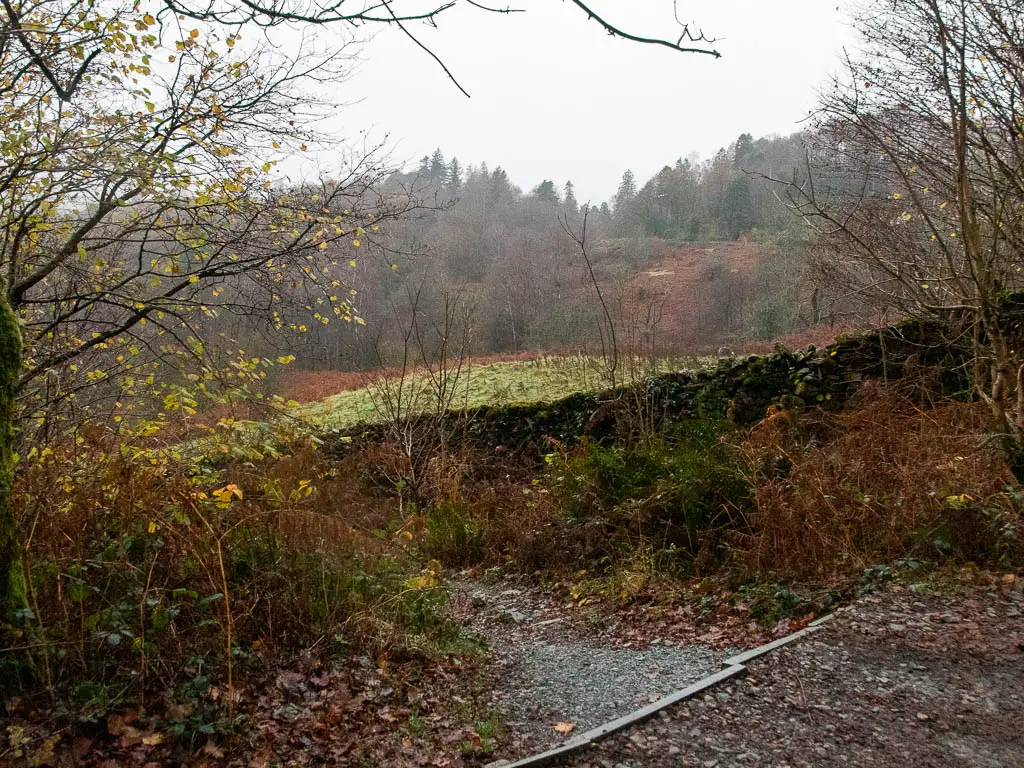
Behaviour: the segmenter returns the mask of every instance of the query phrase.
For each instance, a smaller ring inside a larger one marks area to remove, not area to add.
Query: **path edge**
[[[503,762],[490,763],[497,768],[525,768],[529,766],[539,766],[582,749],[610,735],[649,718],[663,709],[697,695],[725,681],[747,673],[746,664],[782,647],[818,631],[835,614],[827,614],[808,624],[805,628],[779,639],[723,660],[723,669],[644,707],[591,729],[551,749],[509,763]]]

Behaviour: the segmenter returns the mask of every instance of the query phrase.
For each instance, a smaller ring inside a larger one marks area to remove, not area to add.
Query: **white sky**
[[[514,182],[528,190],[545,178],[576,183],[578,199],[599,202],[611,198],[626,167],[632,169],[641,183],[663,166],[694,151],[706,157],[745,131],[757,136],[792,133],[813,106],[816,90],[837,67],[840,50],[853,36],[835,0],[679,0],[679,16],[694,21],[712,37],[724,57],[717,59],[613,39],[565,0],[499,0],[528,12],[498,17],[461,4],[442,16],[437,30],[422,24],[411,27],[445,62],[473,98],[463,96],[431,59],[395,29],[384,30],[366,44],[359,69],[336,96],[358,103],[344,109],[335,122],[344,133],[367,128],[375,135],[389,134],[396,160],[412,163],[440,146],[448,158],[456,154],[463,164],[484,162],[505,167]],[[594,0],[593,7],[610,21],[635,34],[674,37],[677,32],[671,0]]]

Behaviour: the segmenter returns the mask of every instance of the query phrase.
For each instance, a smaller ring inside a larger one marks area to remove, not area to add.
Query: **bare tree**
[[[407,284],[404,303],[393,305],[394,317],[393,326],[398,329],[398,354],[397,367],[385,356],[379,335],[377,349],[381,374],[371,387],[374,408],[382,419],[389,436],[402,450],[403,464],[397,476],[390,478],[400,492],[400,501],[408,495],[416,504],[425,500],[431,467],[442,472],[446,469],[453,439],[465,424],[465,419],[454,411],[460,393],[469,393],[464,379],[469,377],[474,307],[471,299],[461,291],[442,289],[436,301],[428,302],[426,279],[414,287]]]
[[[384,25],[396,27],[414,44],[436,63],[463,94],[470,95],[461,85],[440,56],[424,43],[417,31],[416,25],[438,26],[447,13],[458,7],[469,7],[478,12],[504,15],[524,13],[524,9],[494,6],[474,0],[445,0],[422,2],[411,0],[335,0],[325,3],[303,0],[164,0],[169,11],[195,20],[210,21],[229,26],[257,25],[264,27],[300,23],[318,25],[341,24],[358,28]],[[712,47],[717,40],[707,35],[694,24],[681,21],[675,2],[677,30],[674,36],[656,37],[638,35],[594,10],[592,4],[578,0],[569,1],[574,6],[608,35],[630,42],[667,48],[677,52],[703,54],[718,58],[722,55]]]
[[[1006,0],[866,0],[855,17],[864,50],[847,58],[846,72],[825,91],[808,140],[808,175],[803,179],[781,179],[793,207],[816,229],[829,273],[862,298],[903,313],[961,321],[975,343],[974,381],[977,394],[989,404],[1016,473],[1024,475],[1024,356],[1017,341],[1020,333],[1007,313],[1010,294],[1021,287],[1024,244],[1024,148],[1020,123],[1024,112],[1024,14],[1019,3]]]
[[[560,220],[564,231],[575,243],[586,267],[587,273],[601,308],[602,321],[598,328],[604,372],[610,387],[614,389],[621,381],[619,375],[620,353],[615,322],[595,271],[593,261],[588,249],[587,228],[590,210],[586,204],[582,209],[578,228],[564,215]]]

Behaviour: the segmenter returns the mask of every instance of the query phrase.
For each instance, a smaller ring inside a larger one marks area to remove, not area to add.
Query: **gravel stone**
[[[557,722],[573,722],[572,736],[634,711],[720,670],[724,655],[703,647],[666,642],[639,647],[637,643],[610,644],[579,618],[568,614],[564,605],[526,590],[492,588],[478,582],[455,586],[453,602],[458,607],[456,617],[487,641],[491,659],[497,670],[492,702],[511,729],[549,747],[565,739],[552,729]]]

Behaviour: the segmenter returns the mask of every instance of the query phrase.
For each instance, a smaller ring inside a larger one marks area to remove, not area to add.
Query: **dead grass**
[[[79,438],[24,457],[15,492],[28,604],[17,628],[7,636],[28,656],[7,655],[2,684],[11,685],[15,659],[59,701],[65,701],[71,720],[92,720],[157,690],[176,690],[188,660],[198,658],[230,689],[242,666],[346,647],[402,656],[429,646],[445,627],[439,612],[444,598],[433,581],[419,580],[423,565],[410,540],[393,528],[397,506],[363,482],[359,467],[329,456],[301,437],[279,454],[233,460],[218,467],[184,458],[172,447],[136,446],[103,429],[90,429]],[[86,700],[77,693],[83,680],[96,682]]]
[[[754,491],[754,511],[748,523],[750,533],[735,531],[731,537],[739,564],[752,577],[818,578],[846,574],[903,557],[950,555],[981,561],[997,561],[1019,544],[1020,511],[1008,489],[1013,479],[994,445],[983,438],[989,419],[983,404],[946,401],[933,403],[918,390],[867,383],[841,414],[814,412],[802,414],[776,409],[740,444]]]

